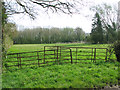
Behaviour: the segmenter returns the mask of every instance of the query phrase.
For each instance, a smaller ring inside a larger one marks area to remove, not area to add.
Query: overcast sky
[[[10,20],[15,23],[16,23],[19,30],[26,28],[30,28],[43,27],[48,27],[48,28],[52,27],[56,27],[60,28],[69,27],[73,28],[80,27],[87,33],[90,33],[91,31],[91,26],[92,22],[91,20],[94,15],[95,14],[90,11],[89,10],[89,6],[85,7],[84,7],[81,12],[81,14],[73,14],[72,16],[64,14],[58,14],[48,13],[50,14],[44,13],[45,12],[39,14],[37,17],[37,19],[33,21],[32,20],[31,21],[29,17],[21,15],[14,15],[14,17],[11,17]],[[114,5],[118,5],[118,3],[120,0],[88,0],[92,2],[90,5],[95,5],[100,4],[104,2],[109,4],[111,5],[116,4]]]

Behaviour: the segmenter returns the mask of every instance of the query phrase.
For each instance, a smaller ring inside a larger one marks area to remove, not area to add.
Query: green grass
[[[74,64],[76,63],[70,64],[71,63],[66,64],[62,63],[61,65],[54,64],[56,65],[47,66],[43,67],[39,67],[36,65],[32,67],[28,67],[22,68],[21,69],[17,67],[7,68],[3,67],[2,80],[2,87],[5,88],[89,88],[98,87],[96,88],[102,87],[107,85],[111,85],[118,84],[118,62],[110,62],[98,61],[95,63],[90,63],[92,62],[85,64],[86,63],[82,63]],[[94,43],[93,45],[87,44],[71,43],[69,44],[38,44],[14,45],[9,49],[8,53],[24,52],[33,51],[43,50],[43,47],[46,46],[68,46],[72,47],[76,46],[87,47],[102,47],[104,48],[110,45],[104,44],[99,44],[95,45]],[[74,57],[72,58],[77,58],[75,57]],[[28,53],[27,55],[29,55]]]
[[[65,43],[61,44],[57,43],[55,44],[17,44],[12,46],[8,51],[8,53],[12,53],[21,52],[36,51],[43,50],[44,48],[42,47],[47,46],[68,46],[73,47],[77,46],[82,47],[103,47],[104,48],[109,46],[109,44],[96,44],[98,45],[94,44],[84,44],[76,43],[72,43],[66,44],[68,43],[64,44]]]
[[[108,85],[110,85],[117,84],[118,80],[118,65],[117,63],[113,63],[105,62],[107,63],[102,62],[100,63],[92,64],[94,63],[88,64],[71,64],[55,65],[44,67],[34,67],[23,69],[10,70],[3,73],[2,76],[2,84],[3,88],[71,88],[69,87],[76,88],[89,88],[98,87],[96,88],[102,87]]]

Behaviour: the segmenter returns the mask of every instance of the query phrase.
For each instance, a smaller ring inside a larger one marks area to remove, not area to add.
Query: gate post
[[[108,49],[106,47],[106,55],[105,60],[107,63],[107,55]]]
[[[72,57],[72,52],[70,48],[70,52],[71,60],[71,64],[73,64]]]
[[[61,45],[60,47],[60,64],[61,62]]]
[[[92,52],[91,59],[91,63],[93,61],[94,62],[92,58],[93,58],[93,49],[92,47]]]
[[[94,56],[94,61],[96,64],[96,49],[95,47]]]
[[[18,66],[19,69],[19,57],[18,59],[19,55],[17,52],[17,56]]]
[[[21,67],[21,55],[19,53],[20,63],[20,69]]]
[[[44,65],[45,63],[45,45],[44,47]]]
[[[38,63],[38,67],[39,65],[39,53],[37,51]]]
[[[59,46],[57,46],[57,61],[59,65],[59,61],[58,58],[59,60],[58,55],[58,50]]]
[[[76,64],[77,62],[77,52],[78,48],[76,48]]]

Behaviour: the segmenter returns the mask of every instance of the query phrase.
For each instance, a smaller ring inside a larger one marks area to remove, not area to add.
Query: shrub
[[[120,62],[120,41],[116,41],[113,45],[113,49],[114,51],[118,62]]]

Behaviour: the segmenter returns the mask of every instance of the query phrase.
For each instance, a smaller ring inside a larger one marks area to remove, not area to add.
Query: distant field
[[[76,63],[70,64],[71,63],[58,65],[57,64],[49,66],[43,67],[38,67],[37,65],[33,67],[23,68],[13,68],[6,70],[8,69],[3,68],[2,81],[3,88],[100,88],[108,85],[117,85],[118,83],[118,62],[108,62],[103,61],[99,62],[93,63],[84,64],[86,63],[82,63],[74,64]],[[77,46],[82,47],[97,47],[95,48],[101,47],[105,48],[109,46],[108,44],[92,44],[94,45],[89,44],[71,43],[67,44],[26,44],[14,45],[9,49],[8,53],[29,52],[27,51],[39,51],[44,49],[44,46],[66,46],[73,47]],[[114,54],[113,57],[115,57]]]
[[[68,46],[73,47],[77,46],[82,47],[101,47],[105,48],[109,46],[111,44],[96,44],[98,45],[94,44],[88,44],[74,43],[69,43],[63,44],[59,43],[61,44],[58,43],[56,44],[17,44],[12,46],[8,51],[8,53],[22,52],[32,51],[43,50],[44,48],[42,47],[47,46]]]

